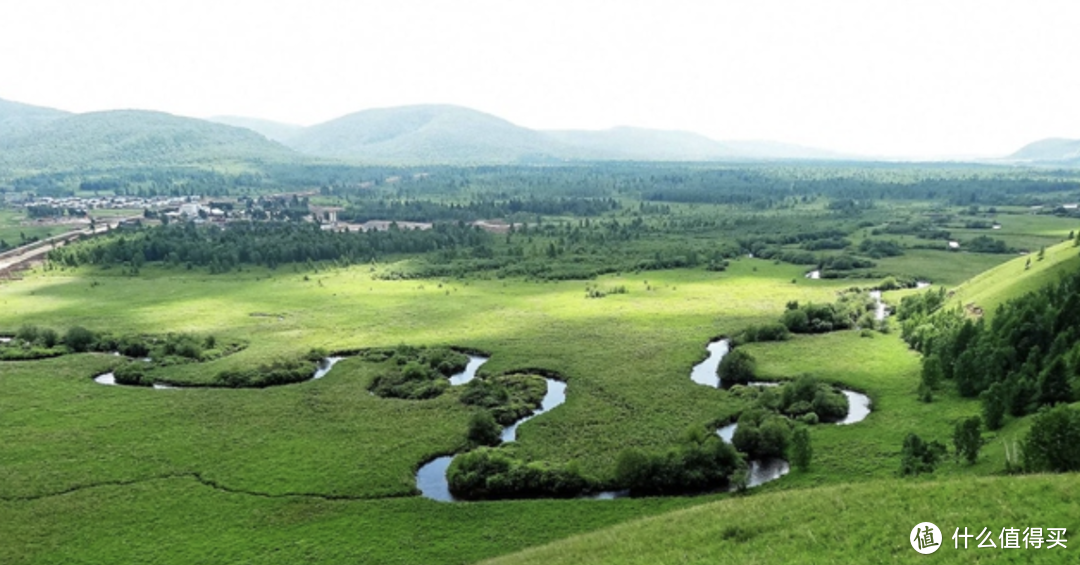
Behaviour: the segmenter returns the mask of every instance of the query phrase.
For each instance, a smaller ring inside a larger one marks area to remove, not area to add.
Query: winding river
[[[447,470],[456,454],[438,457],[420,467],[416,474],[416,484],[423,497],[438,501],[449,502],[458,500],[450,492],[446,475]],[[551,410],[565,402],[567,386],[564,382],[549,378],[545,378],[547,389],[539,408],[531,414],[516,421],[502,430],[500,437],[503,443],[516,442],[516,433],[519,426],[525,422]]]
[[[464,370],[449,377],[449,381],[452,386],[462,385],[474,379],[477,371],[490,358],[473,355],[468,355],[468,362]],[[337,363],[348,357],[342,356],[331,356],[320,360],[311,378],[304,382],[320,379],[326,376]],[[132,385],[123,385],[116,382],[114,373],[110,372],[94,377],[94,382],[104,385],[115,386],[132,386],[132,388],[147,388],[142,386]],[[152,388],[158,390],[177,390],[185,388],[211,388],[201,385],[177,386],[155,383]],[[149,362],[149,357],[142,360]],[[113,355],[120,355],[118,351]]]
[[[416,472],[416,485],[422,496],[436,501],[451,502],[459,500],[450,493],[446,475],[447,470],[456,454],[439,456],[423,465]],[[551,378],[545,378],[547,389],[538,409],[503,429],[500,437],[503,443],[515,442],[520,425],[561,405],[566,401],[567,383]],[[718,389],[721,385],[717,372],[720,361],[730,350],[730,342],[726,339],[718,339],[707,344],[708,357],[692,368],[690,377],[696,383]],[[747,487],[755,487],[786,475],[790,469],[788,462],[778,458],[751,460]],[[848,415],[838,425],[852,424],[863,420],[870,412],[870,399],[862,393],[841,389],[849,402]],[[478,370],[490,358],[476,355],[468,355],[468,361],[464,370],[449,377],[451,386],[461,386],[474,379]],[[315,380],[325,377],[337,363],[346,358],[342,356],[332,356],[321,360],[310,380]],[[730,444],[737,427],[737,422],[718,428],[716,433],[724,441]],[[587,497],[596,500],[606,500],[628,496],[628,491],[604,491]],[[94,377],[97,384],[117,386],[114,374],[110,372]],[[880,320],[884,318],[887,312],[878,292],[874,296],[877,304],[875,317]],[[185,387],[155,384],[152,389],[163,390],[177,390]],[[749,383],[753,386],[777,386],[781,383],[759,381]]]

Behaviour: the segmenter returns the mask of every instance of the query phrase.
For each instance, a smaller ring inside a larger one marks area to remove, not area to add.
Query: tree
[[[981,395],[983,406],[983,411],[988,429],[993,430],[1000,429],[1003,424],[1004,416],[1008,407],[1008,399],[1006,396],[1006,389],[1004,383],[994,383],[985,391]]]
[[[940,459],[947,451],[946,447],[938,441],[926,442],[916,434],[909,433],[904,441],[901,453],[901,465],[900,472],[901,476],[916,475],[923,473],[932,473]]]
[[[719,364],[717,373],[722,385],[729,386],[736,384],[746,384],[754,378],[756,367],[756,362],[752,355],[739,348],[735,348],[728,352],[723,358]]]
[[[957,385],[958,391],[963,397],[973,397],[979,394],[981,386],[981,376],[975,367],[976,363],[976,358],[974,352],[970,349],[962,352],[956,359],[953,369],[953,377]]]
[[[800,425],[794,432],[792,438],[792,457],[793,463],[797,469],[804,472],[808,470],[810,466],[813,454],[813,450],[808,427]]]
[[[1039,378],[1039,399],[1042,404],[1053,405],[1060,403],[1069,403],[1072,399],[1072,392],[1067,365],[1063,358],[1059,356],[1042,372]]]
[[[1065,405],[1059,405],[1053,408],[1042,411],[1035,416],[1031,428],[1022,445],[1022,450],[1025,469],[1030,472],[1059,472],[1080,471],[1080,412]]]
[[[473,414],[469,421],[467,437],[473,443],[477,445],[486,445],[491,446],[499,444],[501,440],[501,429],[491,412],[487,410],[482,410]]]
[[[80,326],[73,326],[66,331],[64,338],[64,342],[73,352],[83,352],[88,351],[93,344],[96,338],[92,331]]]
[[[943,377],[943,372],[941,366],[941,360],[939,355],[935,353],[928,356],[924,359],[921,375],[921,381],[923,385],[932,390],[938,387]]]
[[[978,454],[982,446],[981,429],[982,424],[979,416],[972,416],[956,423],[953,436],[953,441],[957,458],[965,458],[969,464],[974,464],[978,457]]]
[[[47,348],[51,348],[57,345],[60,339],[56,331],[51,328],[43,328],[40,332],[39,338],[43,346]]]

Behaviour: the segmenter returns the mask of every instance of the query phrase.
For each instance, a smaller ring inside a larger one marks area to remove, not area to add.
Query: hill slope
[[[239,116],[216,116],[207,118],[207,121],[251,130],[273,141],[283,143],[303,130],[304,126],[254,118]]]
[[[565,158],[571,152],[560,144],[538,132],[524,128],[492,115],[461,107],[445,105],[421,105],[362,111],[307,128],[288,141],[290,147],[312,155],[388,163],[432,163],[455,164],[531,162]]]
[[[1008,157],[1009,160],[1036,162],[1067,162],[1080,163],[1080,140],[1057,138],[1049,138],[1030,143]]]
[[[122,110],[73,115],[45,123],[31,132],[0,140],[0,167],[15,171],[68,170],[78,168],[108,169],[141,166],[168,166],[276,162],[285,160],[294,161],[300,158],[296,153],[249,130],[151,111]]]
[[[1038,262],[1034,253],[1019,257],[989,270],[974,277],[956,288],[949,304],[965,306],[970,304],[981,308],[986,316],[992,317],[997,306],[1011,299],[1036,290],[1056,280],[1060,274],[1080,268],[1080,251],[1070,242],[1065,242],[1045,249],[1045,259]],[[1030,258],[1030,268],[1025,267]]]
[[[977,543],[955,549],[951,536],[956,528],[974,528],[976,536],[984,526],[992,529],[995,538],[1006,527],[1068,528],[1070,534],[1080,529],[1080,474],[1052,476],[1020,476],[938,481],[895,480],[774,493],[724,500],[630,522],[485,562],[494,565],[651,565],[665,563],[713,565],[724,563],[771,563],[784,564],[912,562],[921,557],[910,545],[911,529],[924,520],[939,526],[945,539],[931,560],[968,563],[1018,559],[1031,563],[1065,563],[1074,549],[999,549],[976,549]]]
[[[31,105],[0,99],[0,140],[21,135],[57,119],[70,115],[68,112],[54,109]]]

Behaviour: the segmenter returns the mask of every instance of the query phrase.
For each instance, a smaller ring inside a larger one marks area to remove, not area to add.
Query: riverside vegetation
[[[710,540],[681,546],[697,560],[760,554],[765,561],[798,560],[806,544],[785,532],[791,516],[814,515],[823,528],[882,528],[876,539],[900,545],[913,525],[880,504],[839,512],[835,501],[850,495],[872,500],[930,491],[919,511],[975,521],[1016,500],[1035,501],[1059,527],[1076,528],[1075,475],[1005,476],[1010,473],[1075,471],[1072,452],[1047,449],[1076,438],[1077,332],[1073,325],[1080,220],[1059,205],[1079,196],[1076,181],[1037,171],[939,170],[884,166],[861,176],[846,167],[711,168],[697,165],[608,165],[552,168],[432,169],[424,177],[362,189],[328,181],[313,202],[343,205],[353,217],[434,222],[432,230],[341,233],[283,218],[225,227],[146,224],[54,250],[47,264],[0,289],[0,356],[0,526],[3,563],[98,561],[186,562],[190,561],[468,563],[554,542],[506,561],[667,561],[666,519]],[[414,474],[423,462],[458,452],[447,479],[471,497],[519,499],[444,504],[417,496]],[[787,456],[796,470],[741,495],[714,491],[736,482],[749,457]],[[591,554],[574,535],[622,523],[609,534],[655,540],[637,556]],[[722,388],[701,387],[686,377],[706,344],[723,335],[735,345],[720,365]],[[536,409],[550,375],[567,382],[566,403],[522,425],[514,443],[499,445],[497,430]],[[847,400],[836,387],[862,391],[874,400],[871,416],[854,426],[823,425],[847,414]],[[1007,348],[1024,351],[976,381],[972,347],[990,357]],[[445,379],[465,366],[468,351],[490,356],[473,381],[459,387]],[[112,371],[123,384],[178,384],[177,390],[97,385],[92,377]],[[488,233],[467,223],[493,213],[508,221],[503,233]],[[581,493],[628,488],[633,497],[601,501],[574,498]],[[896,315],[877,321],[870,289],[880,290]],[[346,354],[323,379],[310,380],[319,359]],[[846,555],[857,541],[829,539],[827,556]],[[716,437],[717,427],[738,421],[732,445]],[[986,236],[1022,257],[972,242]],[[752,381],[786,382],[780,389],[737,385]],[[961,240],[961,251],[947,251],[950,237]]]

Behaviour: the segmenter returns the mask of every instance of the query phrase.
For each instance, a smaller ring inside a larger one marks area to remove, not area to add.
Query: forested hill
[[[249,130],[151,111],[123,110],[73,115],[50,121],[23,134],[0,139],[0,170],[22,172],[82,169],[103,169],[148,166],[159,167],[190,165],[237,165],[282,162],[302,162],[302,156]]]
[[[308,128],[288,141],[292,147],[308,154],[384,163],[430,163],[463,164],[504,163],[559,160],[571,157],[573,149],[538,132],[524,128],[492,115],[461,107],[445,105],[420,105],[362,111]]]
[[[0,99],[0,140],[17,136],[24,134],[44,124],[69,115],[68,113],[60,110],[25,104]]]
[[[1080,164],[1080,140],[1057,138],[1049,138],[1030,143],[1008,157],[1009,160],[1019,161],[1067,164]]]
[[[691,132],[619,127],[597,131],[573,130],[547,131],[524,128],[498,117],[467,108],[449,105],[418,105],[362,111],[304,129],[283,142],[298,150],[312,155],[378,163],[436,163],[445,164],[540,163],[556,161],[726,161],[768,159],[838,159],[838,155],[824,151],[779,143],[738,141],[722,142]]]

